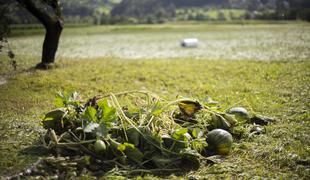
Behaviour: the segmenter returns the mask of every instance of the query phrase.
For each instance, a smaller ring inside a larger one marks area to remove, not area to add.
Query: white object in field
[[[181,42],[181,46],[184,47],[193,47],[191,48],[195,47],[198,47],[198,43],[199,43],[198,39],[194,38],[189,38],[187,39],[183,39]]]

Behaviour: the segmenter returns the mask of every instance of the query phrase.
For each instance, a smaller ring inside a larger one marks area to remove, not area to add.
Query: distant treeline
[[[111,11],[110,15],[113,20],[112,22],[121,22],[125,21],[134,22],[145,22],[154,23],[176,20],[196,20],[200,21],[209,20],[227,20],[242,19],[287,20],[293,20],[298,19],[310,21],[310,0],[123,0],[121,3],[114,6]]]
[[[275,20],[305,20],[310,21],[310,0],[62,0],[63,12],[65,22],[71,24],[115,24],[124,23],[128,24],[143,23],[163,23],[167,21],[224,21],[250,19]],[[37,20],[21,7],[13,3],[10,8],[10,22],[14,24],[29,24],[38,23]]]

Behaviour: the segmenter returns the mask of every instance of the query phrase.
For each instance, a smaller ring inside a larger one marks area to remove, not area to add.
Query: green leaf
[[[154,116],[158,116],[162,113],[162,109],[157,109],[153,111],[152,112],[153,117]]]
[[[67,92],[59,92],[56,94],[55,101],[55,105],[58,107],[66,107],[68,99],[67,97],[67,95],[68,97]]]
[[[113,107],[109,106],[108,101],[107,99],[102,99],[97,102],[98,106],[98,107],[102,109],[102,112],[100,122],[104,121],[105,122],[109,124],[110,123],[116,120],[117,118],[116,113],[116,109]]]
[[[151,130],[147,127],[139,127],[139,129],[142,134],[141,133],[142,137],[140,142],[140,146],[144,148],[148,148],[156,150],[161,146],[162,139],[161,138],[158,134],[153,134]]]
[[[175,133],[179,135],[183,135],[188,132],[187,128],[182,128],[177,131]]]
[[[84,112],[83,116],[90,122],[97,122],[97,120],[96,113],[97,113],[96,109],[90,106],[88,106]]]
[[[96,135],[99,137],[106,137],[108,134],[108,128],[106,124],[105,123],[101,123],[97,129],[96,128],[97,132],[96,130]]]
[[[132,144],[130,143],[126,143],[126,142],[122,144],[119,144],[117,148],[117,149],[122,152],[123,152],[127,149],[130,148],[128,149],[133,149],[136,147]]]
[[[108,107],[108,103],[107,99],[102,99],[98,101],[97,102],[98,107],[101,107],[99,108],[104,109],[107,105]]]
[[[192,132],[192,136],[195,138],[199,138],[203,136],[203,134],[202,130],[198,128],[194,128]]]
[[[64,101],[63,100],[60,96],[56,96],[55,99],[55,103],[56,107],[61,108],[61,107],[65,107]]]
[[[200,155],[196,150],[189,149],[185,148],[187,149],[183,149],[180,153],[183,155],[189,155],[197,157],[201,156]]]
[[[128,139],[129,142],[135,144],[133,145],[138,146],[140,141],[140,133],[134,128],[132,127],[128,129],[127,128],[126,132]]]
[[[117,148],[117,150],[122,151],[120,152],[124,152],[126,148],[127,147],[123,144],[119,144]]]
[[[141,115],[140,111],[136,110],[137,111],[128,111],[130,110],[124,112],[125,114],[128,118],[136,120],[136,119],[140,119]]]
[[[192,135],[195,139],[196,138],[198,137],[198,131],[196,127],[194,130],[193,128]]]
[[[126,149],[124,151],[129,160],[134,161],[132,162],[137,163],[137,165],[141,164],[143,160],[144,156],[144,154],[132,144],[124,143],[126,147]]]
[[[124,145],[126,146],[127,149],[127,147],[133,149],[136,147],[132,144],[130,143],[126,143],[125,141]]]
[[[183,162],[188,162],[185,164],[181,164],[186,166],[190,165],[190,168],[198,169],[200,165],[199,156],[200,156],[198,152],[196,150],[188,149],[182,149],[180,153],[182,157]]]
[[[184,134],[188,132],[187,128],[182,128],[178,130],[172,134],[172,137],[175,139],[179,140],[183,140],[184,138]]]
[[[55,130],[59,128],[61,128],[57,126],[61,126],[62,122],[63,119],[67,112],[68,111],[64,108],[60,108],[53,110],[47,113],[43,119],[43,127],[46,129],[53,129]]]
[[[158,102],[156,102],[154,106],[153,106],[151,110],[151,114],[154,116],[158,116],[162,113],[161,104]]]
[[[80,104],[79,98],[79,94],[76,92],[69,93],[67,92],[59,92],[56,94],[55,101],[55,105],[58,107],[65,107],[69,105],[71,105],[75,107],[78,107]]]
[[[208,146],[206,141],[205,138],[199,138],[201,139],[196,139],[190,143],[190,147],[195,150],[199,152],[201,152],[205,149],[208,147],[206,146]]]
[[[43,120],[45,121],[54,120],[59,120],[63,118],[63,117],[66,113],[66,109],[62,108],[58,108],[58,109],[53,110],[47,113],[44,118]]]

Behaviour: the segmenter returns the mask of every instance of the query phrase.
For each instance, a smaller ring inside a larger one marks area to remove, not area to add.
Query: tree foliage
[[[112,17],[120,17],[126,18],[130,17],[131,18],[135,18],[139,19],[143,22],[147,22],[151,23],[156,22],[163,22],[165,18],[166,20],[175,16],[175,5],[172,3],[168,1],[164,2],[165,1],[151,0],[124,0],[124,1],[116,6],[115,6],[111,12]]]
[[[297,19],[310,20],[310,0],[61,0],[62,6],[62,12],[66,23],[101,24],[130,23],[155,23],[178,19],[187,20],[216,20],[216,18],[208,17],[197,11],[197,14],[190,13],[185,15],[186,17],[178,18],[176,12],[183,9],[195,9],[216,10],[219,12],[224,9],[229,9],[246,10],[247,12],[243,18],[263,19],[293,19],[291,20]],[[13,23],[38,23],[35,19],[26,12],[19,8],[16,8],[14,15],[10,16]],[[39,0],[39,1],[50,4],[52,6],[54,0]],[[239,19],[232,16],[232,18],[225,18],[226,20],[233,19]]]

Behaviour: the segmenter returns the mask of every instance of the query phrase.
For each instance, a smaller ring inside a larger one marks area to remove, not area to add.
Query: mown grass
[[[278,118],[277,122],[268,126],[265,134],[239,142],[235,142],[232,153],[228,156],[222,164],[210,165],[204,165],[197,171],[186,174],[182,178],[218,178],[222,177],[256,179],[264,178],[289,179],[310,179],[310,123],[309,119],[310,95],[309,91],[310,85],[310,61],[290,62],[231,61],[194,60],[189,58],[169,59],[162,59],[154,61],[119,59],[115,58],[106,58],[70,60],[60,60],[56,69],[45,71],[27,69],[36,60],[32,57],[24,57],[25,66],[21,70],[9,79],[8,83],[0,86],[0,136],[0,177],[16,173],[28,166],[39,157],[23,153],[24,148],[30,147],[42,131],[39,125],[41,115],[54,107],[53,98],[56,92],[60,90],[75,90],[81,93],[85,99],[98,94],[142,89],[152,91],[167,99],[174,99],[178,96],[192,97],[202,99],[209,96],[218,101],[225,107],[236,106],[243,106],[255,112]],[[176,178],[174,175],[169,178]]]

